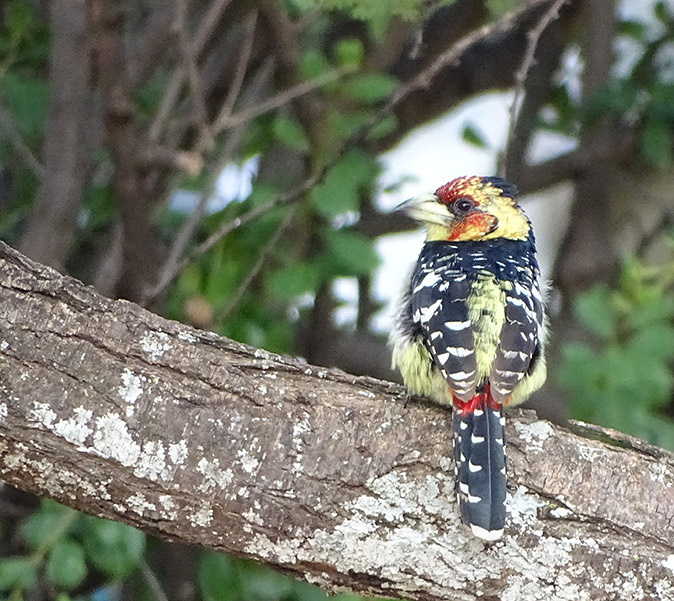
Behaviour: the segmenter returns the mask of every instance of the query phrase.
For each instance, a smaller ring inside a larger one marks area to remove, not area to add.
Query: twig
[[[213,179],[213,183],[203,191],[195,208],[189,215],[175,237],[167,258],[162,266],[157,284],[145,299],[145,304],[153,300],[160,294],[179,272],[180,260],[195,231],[203,216],[208,201],[214,191],[214,182],[219,176],[219,172]],[[234,150],[240,139],[240,135],[234,135],[229,139],[223,156],[230,160],[233,156]]]
[[[160,271],[160,275],[154,288],[147,293],[145,300],[146,304],[154,299],[165,290],[168,285],[184,267],[188,263],[181,259],[204,213],[208,199],[212,196],[221,167],[231,162],[242,137],[244,128],[240,126],[233,129],[228,136],[224,151],[218,161],[219,169],[217,166],[209,170],[214,175],[209,186],[203,192],[197,205],[178,233],[169,252],[168,257]],[[271,63],[265,61],[253,76],[244,94],[245,98],[251,99],[256,97],[265,86],[271,75]]]
[[[215,320],[219,321],[226,319],[237,306],[246,291],[259,273],[277,244],[280,238],[287,229],[298,210],[297,204],[290,207],[287,213],[273,234],[267,241],[261,250],[255,263],[238,287],[227,305],[220,313]]]
[[[44,179],[45,170],[24,140],[15,125],[9,113],[5,107],[0,104],[0,127],[5,133],[8,139],[16,151],[17,155],[34,174],[40,180]]]
[[[351,69],[339,68],[324,73],[311,80],[305,81],[279,93],[251,108],[239,112],[232,115],[224,115],[213,124],[213,132],[219,133],[226,129],[240,125],[253,119],[258,116],[274,109],[282,106],[293,100],[327,84],[338,79]]]
[[[186,17],[186,0],[176,0],[176,16],[175,21],[182,59],[183,70],[187,75],[189,89],[194,111],[194,115],[203,145],[210,148],[214,145],[213,135],[210,128],[206,106],[195,57],[194,46],[190,39]]]
[[[515,86],[513,99],[509,109],[508,129],[505,147],[500,161],[499,172],[503,173],[506,160],[512,147],[517,118],[521,104],[528,75],[535,61],[535,53],[542,33],[551,23],[559,17],[559,12],[562,6],[568,0],[555,0],[542,16],[534,28],[527,33],[528,40],[524,55],[520,66],[515,75]]]
[[[185,75],[182,65],[178,65],[166,89],[158,110],[148,132],[148,140],[156,143],[160,138],[169,115],[179,95]],[[198,58],[204,48],[222,13],[232,0],[214,0],[200,25],[191,48],[191,55]]]
[[[338,147],[330,160],[315,170],[302,182],[294,188],[263,205],[253,208],[231,221],[222,224],[221,227],[174,266],[172,272],[167,274],[148,295],[150,300],[156,298],[190,262],[207,252],[223,238],[235,230],[249,223],[260,216],[278,207],[290,204],[302,197],[323,180],[329,169],[335,165],[346,151],[364,140],[373,127],[392,112],[394,108],[410,94],[418,90],[429,86],[433,79],[444,67],[457,61],[467,48],[479,41],[507,30],[523,14],[537,5],[545,3],[550,0],[533,0],[524,6],[503,16],[501,19],[463,37],[438,57],[435,61],[406,84],[400,86],[387,103],[345,140]],[[241,123],[240,117],[242,113],[238,113],[229,118]],[[282,93],[287,95],[291,90],[296,90],[298,86]],[[312,82],[303,82],[302,86]],[[266,102],[274,100],[277,96]]]
[[[231,85],[223,105],[214,121],[216,130],[218,122],[223,122],[231,116],[234,107],[239,97],[252,52],[255,28],[257,23],[257,12],[252,12],[245,25],[244,44],[241,50]]]
[[[141,572],[149,587],[152,591],[157,601],[169,601],[167,595],[163,590],[160,582],[156,575],[145,559],[142,559],[140,563]]]

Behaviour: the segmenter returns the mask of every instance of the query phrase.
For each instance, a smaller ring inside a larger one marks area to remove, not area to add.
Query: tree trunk
[[[37,197],[20,243],[20,248],[36,260],[60,268],[65,265],[76,230],[77,214],[81,206],[88,160],[86,153],[86,128],[89,97],[89,46],[87,41],[85,6],[83,0],[53,0],[49,5],[50,25],[49,108],[42,159],[45,169]]]
[[[163,536],[253,558],[331,590],[348,588],[362,593],[414,599],[673,599],[674,595],[674,456],[621,434],[583,426],[576,434],[537,419],[530,410],[513,414],[508,425],[510,485],[506,536],[490,546],[472,537],[459,522],[454,500],[449,413],[439,408],[408,398],[400,386],[312,366],[295,359],[275,356],[153,315],[129,302],[107,300],[75,280],[36,264],[0,243],[0,475],[10,483],[90,513],[120,520]]]

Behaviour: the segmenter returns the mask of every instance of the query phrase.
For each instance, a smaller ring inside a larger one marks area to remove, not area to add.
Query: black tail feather
[[[505,423],[502,406],[494,402],[487,387],[484,392],[480,392],[470,401],[466,403],[456,402],[453,419],[454,441],[454,450],[456,466],[456,488],[462,521],[470,526],[475,535],[488,540],[494,540],[502,535],[505,523],[506,473],[505,450]]]

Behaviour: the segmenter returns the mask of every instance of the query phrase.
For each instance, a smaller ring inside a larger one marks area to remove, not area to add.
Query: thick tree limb
[[[254,558],[330,589],[345,587],[363,592],[415,599],[674,599],[674,456],[631,439],[601,430],[602,442],[574,434],[520,411],[508,426],[511,483],[505,539],[489,547],[470,536],[458,522],[453,496],[449,415],[441,409],[407,400],[397,385],[310,366],[295,359],[279,357],[162,319],[130,303],[105,299],[80,283],[34,263],[0,243],[0,475],[13,485],[52,497],[81,510],[121,520],[164,536]]]

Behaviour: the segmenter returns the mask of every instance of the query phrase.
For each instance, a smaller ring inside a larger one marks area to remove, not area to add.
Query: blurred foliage
[[[554,375],[560,386],[568,392],[568,409],[571,417],[624,431],[666,448],[674,449],[674,424],[671,407],[674,396],[674,261],[660,266],[651,266],[635,257],[624,261],[619,282],[612,289],[604,285],[594,287],[572,301],[575,318],[587,330],[587,340],[567,342],[562,349],[562,364],[556,368]],[[674,163],[674,8],[671,3],[657,2],[653,5],[653,21],[622,20],[619,24],[618,47],[622,56],[621,63],[609,85],[582,103],[569,78],[561,80],[540,119],[540,128],[574,138],[580,131],[602,123],[636,124],[641,169],[669,169]]]
[[[612,289],[602,286],[594,287],[575,300],[574,309],[577,320],[586,328],[588,341],[568,342],[562,349],[562,362],[556,373],[561,387],[568,391],[569,411],[574,418],[623,431],[674,451],[674,421],[667,409],[674,395],[674,255],[671,261],[657,267],[647,266],[635,258],[624,262],[618,287]],[[670,245],[674,254],[674,239]]]
[[[573,137],[579,133],[581,125],[591,127],[600,122],[606,122],[638,124],[639,143],[642,161],[646,167],[663,168],[672,165],[674,157],[674,57],[671,50],[674,39],[674,4],[663,2],[656,2],[652,11],[658,26],[648,26],[644,21],[624,20],[619,23],[619,40],[625,66],[617,72],[609,85],[581,104],[581,100],[573,90],[574,82],[564,80],[557,85],[552,100],[539,123],[543,129]]]
[[[106,601],[125,597],[120,585],[125,581],[133,582],[139,599],[157,598],[148,594],[148,578],[153,578],[148,556],[152,556],[151,549],[146,549],[146,535],[135,529],[119,523],[84,515],[49,500],[43,500],[37,510],[18,524],[19,539],[15,542],[16,554],[0,561],[0,596],[13,601],[28,598],[37,587],[45,587],[49,592],[49,597],[59,601],[84,600]],[[199,600],[208,601],[326,601],[328,596],[316,587],[272,571],[251,561],[234,558],[207,550],[200,550],[195,581]],[[360,598],[352,595],[336,595],[337,601],[356,601]]]
[[[19,600],[39,586],[48,588],[51,596],[64,600],[70,598],[69,593],[78,591],[87,580],[101,583],[120,581],[135,572],[144,560],[146,537],[142,532],[122,524],[84,515],[49,500],[43,500],[37,510],[18,524],[19,537],[13,544],[15,554],[0,561],[0,591],[7,599]]]

